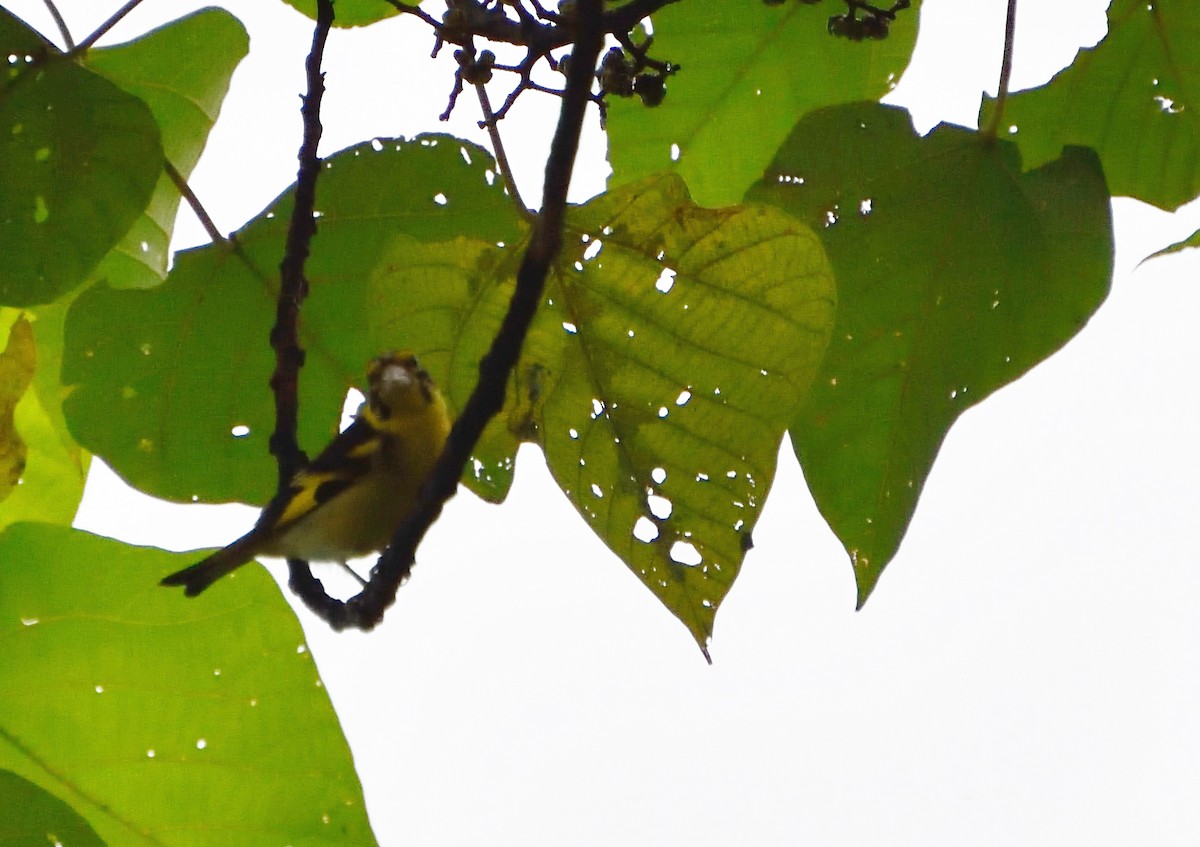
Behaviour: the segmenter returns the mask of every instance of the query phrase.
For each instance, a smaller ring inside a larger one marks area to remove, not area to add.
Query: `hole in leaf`
[[[684,541],[676,541],[672,546],[670,550],[670,558],[675,562],[684,566],[693,567],[699,566],[704,561],[698,550],[690,542]]]
[[[643,516],[636,521],[632,534],[638,540],[644,543],[650,543],[657,539],[659,535],[659,529],[651,520]]]
[[[670,500],[660,495],[651,494],[647,496],[647,503],[652,514],[658,519],[663,520],[669,519],[673,511],[673,505]]]

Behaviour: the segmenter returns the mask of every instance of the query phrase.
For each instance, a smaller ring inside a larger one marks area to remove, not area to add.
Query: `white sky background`
[[[673,844],[834,845],[1191,845],[1200,842],[1200,629],[1195,610],[1200,581],[1195,535],[1200,504],[1195,365],[1200,361],[1200,256],[1197,251],[1134,268],[1142,256],[1200,227],[1200,208],[1174,217],[1129,201],[1117,201],[1117,273],[1111,297],[1080,336],[1057,355],[963,416],[947,437],[903,547],[863,612],[855,614],[853,577],[844,552],[818,515],[788,447],[742,573],[719,614],[709,668],[683,628],[587,529],[552,483],[536,450],[523,449],[513,496],[499,509],[460,493],[422,548],[413,577],[377,632],[333,635],[303,612],[310,643],[357,759],[375,832],[383,845]],[[277,2],[226,1],[253,39],[192,185],[224,231],[236,229],[294,180],[303,60],[312,24]],[[446,130],[484,142],[473,97],[465,94],[450,125],[436,123],[449,87],[449,49],[435,68],[426,58],[431,41],[414,21],[333,34],[328,48],[324,154],[369,137]],[[994,90],[1003,31],[1003,0],[926,0],[917,56],[892,101],[911,107],[921,129],[943,120],[974,125],[980,89]],[[251,509],[154,505],[98,472],[77,522],[86,528],[175,549],[224,544],[251,525]],[[1104,33],[1104,0],[1027,3],[1018,33],[1013,89],[1041,83]],[[528,94],[503,127],[524,196],[536,198],[555,104]],[[108,37],[120,42],[201,5],[188,0],[149,0]],[[603,142],[595,131],[584,150],[574,198],[581,201],[604,186]],[[78,39],[119,3],[58,0]],[[4,3],[52,37],[55,31],[39,0]],[[181,214],[179,247],[204,240],[187,211]]]

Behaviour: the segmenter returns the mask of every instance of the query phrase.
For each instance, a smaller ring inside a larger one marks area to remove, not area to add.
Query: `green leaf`
[[[715,612],[736,576],[772,479],[781,436],[815,375],[833,323],[835,295],[829,266],[814,234],[791,218],[765,206],[741,206],[709,211],[695,206],[678,175],[653,176],[602,196],[569,212],[563,254],[547,281],[546,295],[523,350],[502,422],[511,438],[539,442],[557,481],[587,523],[688,628],[703,649],[711,635]],[[406,325],[426,334],[419,347],[442,351],[426,358],[453,396],[474,386],[475,364],[491,340],[514,288],[518,252],[455,243],[418,246],[402,240],[371,286],[380,294],[376,326]]]
[[[274,424],[273,400],[267,384],[275,362],[268,340],[276,309],[277,273],[292,205],[290,190],[238,234],[239,253],[217,245],[180,253],[166,283],[154,289],[117,291],[100,285],[79,296],[67,316],[63,381],[70,393],[63,407],[73,435],[136,487],[155,496],[173,500],[264,502],[274,492],[275,468],[266,445]],[[327,158],[318,186],[319,229],[306,270],[312,292],[302,311],[301,343],[309,351],[301,379],[301,444],[315,453],[335,434],[347,388],[360,381],[367,361],[382,350],[407,346],[405,332],[373,337],[366,331],[372,307],[366,283],[392,238],[400,231],[419,241],[442,241],[461,235],[488,243],[513,240],[519,233],[518,218],[484,150],[446,136],[427,136],[411,142],[375,140]]]
[[[1023,173],[1015,145],[944,125],[923,139],[915,134],[905,111],[866,103],[826,109],[801,121],[750,197],[775,204],[817,227],[838,279],[839,311],[832,342],[810,400],[792,424],[791,436],[817,504],[852,558],[861,606],[897,549],[943,437],[957,416],[1056,351],[1079,331],[1107,295],[1113,266],[1109,199],[1096,155],[1082,148],[1067,148],[1060,159]]]
[[[479,378],[478,364],[489,348],[508,307],[517,268],[524,249],[527,230],[523,225],[518,243],[502,242],[504,246],[477,238],[461,237],[446,241],[424,243],[404,233],[393,238],[369,280],[368,297],[372,305],[367,315],[367,330],[375,348],[384,349],[388,339],[400,339],[394,346],[421,351],[421,361],[454,409],[463,409]],[[519,372],[505,413],[488,423],[463,482],[489,502],[502,502],[511,484],[519,439],[528,434],[530,409],[520,401],[530,393]]]
[[[1114,0],[1109,9],[1109,34],[1094,48],[1081,50],[1072,64],[1044,86],[1008,97],[1002,124],[1018,128],[1013,136],[1029,168],[1055,159],[1066,144],[1088,146],[1098,151],[1112,195],[1130,196],[1171,211],[1200,194],[1200,4],[1188,0]],[[981,126],[991,122],[996,102],[988,98],[981,108]]]
[[[109,843],[127,845],[372,844],[372,839],[351,757],[294,616],[264,571],[254,566],[238,572],[236,590],[215,590],[189,603],[156,585],[158,580],[194,557],[135,547],[62,527],[19,523],[0,534],[0,557],[7,575],[0,585],[0,686],[0,764],[65,800]]]
[[[74,847],[101,847],[104,843],[90,826],[68,804],[29,781],[10,771],[0,770],[0,842],[7,847],[44,847],[48,844],[70,844]]]
[[[739,202],[802,115],[830,104],[881,97],[895,85],[908,62],[914,45],[919,2],[900,12],[887,40],[855,43],[827,34],[830,7],[791,2],[774,8],[758,0],[725,0],[721,2],[669,4],[653,16],[654,36],[651,57],[682,66],[680,72],[667,78],[667,95],[661,106],[647,109],[638,98],[609,97],[608,133],[613,174],[609,185],[623,184],[670,167],[684,176],[694,198],[702,206],[719,206]]]
[[[147,205],[162,167],[163,155],[157,125],[145,104],[104,78],[52,52],[53,48],[8,12],[0,8],[0,55],[22,57],[7,66],[0,92],[0,123],[6,143],[0,148],[0,256],[0,304],[23,306],[50,302],[79,285],[103,257],[122,238]]]
[[[1173,254],[1191,248],[1200,248],[1200,230],[1198,230],[1187,238],[1174,243],[1150,255],[1145,259],[1150,259]]]
[[[363,26],[398,15],[399,11],[393,6],[381,0],[336,0],[334,7],[335,14],[334,27],[348,27]],[[317,5],[315,0],[283,0],[288,4],[315,22]]]
[[[220,111],[233,71],[248,52],[248,35],[239,21],[223,9],[207,8],[152,31],[128,44],[88,52],[84,64],[147,103],[160,129],[165,157],[185,179],[191,174]],[[114,287],[148,287],[159,284],[166,277],[168,248],[181,196],[172,179],[162,172],[149,206],[118,246],[102,262],[95,274]]]

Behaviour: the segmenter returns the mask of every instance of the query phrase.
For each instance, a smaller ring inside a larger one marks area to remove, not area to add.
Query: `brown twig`
[[[476,84],[476,89],[484,119],[480,124],[489,134],[498,167],[508,192],[522,215],[528,215],[529,211],[525,205],[517,188],[499,131],[497,124],[497,119],[492,110],[490,101],[484,84]]]
[[[64,41],[64,46],[68,52],[75,49],[75,43],[64,19],[53,0],[43,0],[58,29]]]
[[[143,1],[141,0],[129,0],[106,20],[93,32],[75,47],[68,52],[74,55],[87,51],[100,38]]]
[[[230,242],[217,228],[214,222],[188,184],[186,180],[170,161],[164,159],[164,169],[166,173],[198,219],[213,243],[218,244],[229,244]]]
[[[526,58],[514,69],[523,78],[499,112],[487,116],[491,105],[480,99],[492,129],[523,89],[544,90],[529,79],[533,66],[557,47],[574,44],[564,92],[549,91],[562,97],[560,117],[548,158],[541,209],[534,220],[533,231],[517,274],[516,287],[504,319],[479,367],[479,381],[452,428],[443,452],[422,489],[418,504],[378,560],[366,587],[348,602],[329,597],[304,562],[289,560],[290,588],[336,631],[351,626],[369,630],[378,624],[410,572],[418,545],[457,488],[463,469],[488,422],[503,409],[507,384],[516,366],[527,333],[542,299],[546,277],[561,248],[566,209],[566,197],[588,103],[601,100],[591,92],[605,35],[618,30],[623,34],[648,14],[677,0],[638,0],[606,13],[603,0],[578,0],[577,10],[570,20],[538,10],[538,18],[518,12],[519,21],[507,17],[499,4],[493,7],[478,0],[457,0],[454,26],[434,23],[438,46],[448,41],[464,48],[456,78],[456,89],[463,84],[464,62],[474,59],[474,36],[526,47]],[[401,11],[429,17],[396,0],[386,0]],[[505,162],[500,161],[502,146],[497,145],[498,162],[506,177],[510,172]]]
[[[217,229],[216,225],[182,175],[169,160],[164,160],[164,170],[187,202],[214,244],[220,245],[231,252],[253,276],[265,286],[270,286],[269,275],[263,272],[244,251],[235,234],[225,236]]]
[[[579,16],[549,12],[538,3],[528,0],[537,14],[531,14],[520,1],[493,5],[483,0],[454,0],[441,24],[434,25],[436,37],[432,55],[436,56],[445,43],[460,45],[468,55],[474,56],[474,39],[513,44],[525,48],[525,57],[516,65],[494,65],[494,69],[518,74],[519,80],[495,114],[495,121],[502,120],[522,93],[532,90],[561,97],[564,92],[533,82],[533,69],[544,59],[555,68],[552,51],[575,42],[578,34]],[[630,49],[637,61],[637,69],[649,67],[664,75],[678,71],[678,66],[647,56],[648,43],[639,47],[632,44],[627,35],[642,19],[679,0],[635,0],[616,9],[601,13],[600,28],[605,34],[611,34]],[[456,73],[454,87],[440,120],[448,120],[463,85],[461,73]],[[593,98],[599,105],[603,116],[605,107],[602,96],[598,95]],[[386,1],[403,10],[408,7],[397,0]],[[517,19],[506,15],[506,8],[515,8]]]
[[[270,450],[277,460],[279,489],[283,490],[307,460],[297,442],[298,408],[298,376],[305,357],[298,338],[299,309],[309,290],[304,269],[316,227],[314,215],[317,176],[320,168],[318,147],[322,132],[320,110],[324,87],[321,66],[325,44],[334,19],[333,0],[317,0],[317,18],[311,49],[306,60],[307,91],[302,100],[303,137],[298,156],[299,162],[297,182],[280,271],[280,285],[275,324],[271,331],[270,340],[276,354],[276,364],[270,382],[275,399],[276,427],[270,438]],[[312,581],[308,563],[300,560],[288,560],[293,581],[306,575]]]
[[[519,65],[513,66],[497,66],[496,69],[516,73],[520,76],[518,83],[507,96],[500,109],[496,111],[493,117],[497,122],[503,119],[515,103],[517,99],[524,91],[533,90],[559,97],[563,96],[565,92],[540,85],[532,81],[532,72],[534,67],[544,56],[531,51]]]
[[[463,469],[486,425],[503,407],[507,383],[517,363],[527,333],[543,295],[546,277],[561,248],[566,210],[566,198],[593,81],[593,74],[603,43],[602,12],[604,0],[579,0],[575,54],[568,76],[558,124],[548,157],[541,209],[517,275],[516,287],[504,320],[480,366],[480,379],[452,429],[445,448],[424,487],[416,509],[398,530],[389,549],[379,558],[366,589],[346,603],[329,603],[326,620],[337,629],[351,624],[368,630],[378,623],[411,569],[418,544],[456,490]]]
[[[439,26],[438,21],[417,6],[404,3],[399,0],[383,0],[402,13],[411,14],[418,17],[426,23],[435,28]]]

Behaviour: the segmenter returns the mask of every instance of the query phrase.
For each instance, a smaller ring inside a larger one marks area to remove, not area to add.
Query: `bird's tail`
[[[198,595],[223,576],[252,560],[260,551],[262,535],[251,532],[197,563],[163,578],[159,584],[165,586],[184,586],[186,596],[190,597]]]

